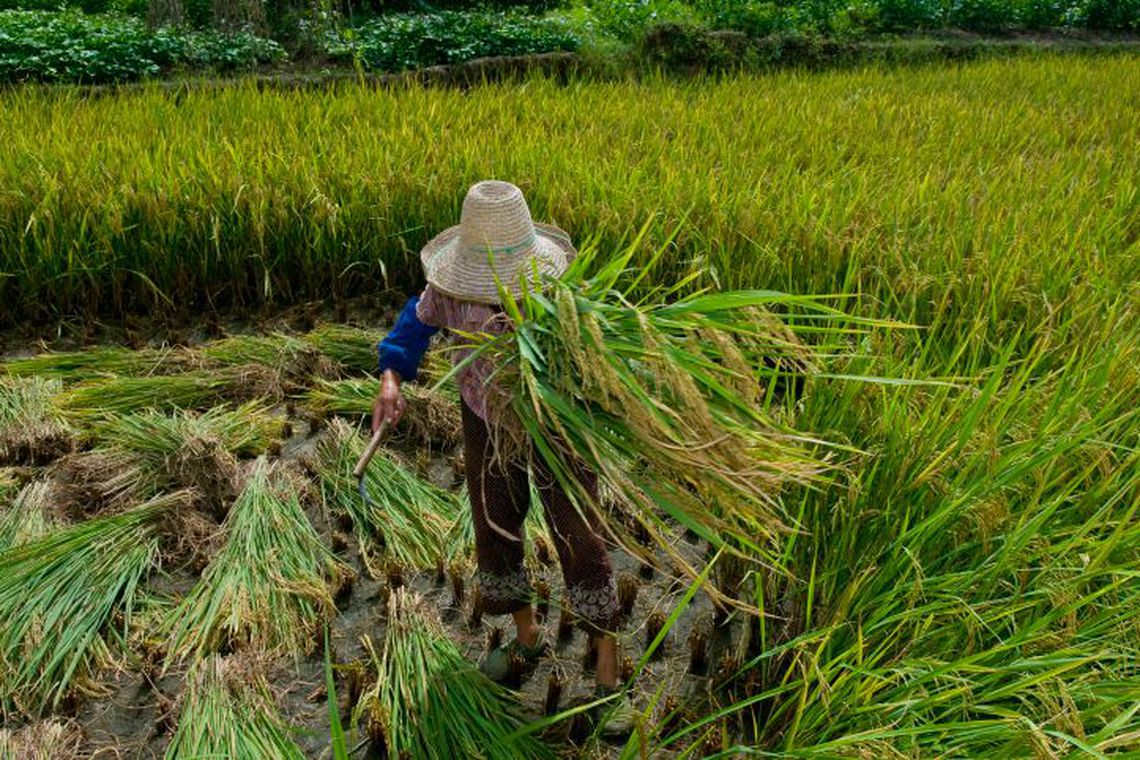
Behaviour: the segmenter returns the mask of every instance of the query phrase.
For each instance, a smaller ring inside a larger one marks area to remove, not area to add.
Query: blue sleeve
[[[419,365],[433,335],[438,332],[439,328],[425,324],[417,318],[416,312],[420,297],[416,296],[409,299],[400,313],[392,329],[378,345],[378,368],[381,373],[388,369],[392,369],[399,373],[404,381],[416,380]]]

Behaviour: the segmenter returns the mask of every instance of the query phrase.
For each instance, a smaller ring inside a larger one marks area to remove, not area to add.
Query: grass
[[[378,653],[370,638],[363,639],[375,673],[375,684],[363,694],[354,715],[353,724],[366,723],[375,749],[390,756],[441,759],[470,756],[494,759],[554,757],[554,752],[532,737],[509,739],[521,720],[509,694],[482,675],[446,635],[433,611],[428,610],[421,598],[406,589],[395,589],[389,597],[383,650]]]
[[[233,658],[207,657],[197,661],[188,673],[176,730],[165,754],[166,760],[188,760],[192,758],[218,758],[282,760],[303,760],[304,754],[294,741],[273,700],[265,677],[251,665]]]
[[[360,545],[363,560],[374,577],[383,577],[389,562],[408,569],[433,568],[440,559],[449,555],[448,532],[461,507],[453,495],[426,482],[397,461],[392,453],[381,448],[373,458],[365,474],[365,483],[371,502],[367,503],[360,495],[351,472],[367,442],[353,428],[337,420],[330,428],[330,433],[321,445],[321,486],[326,504],[350,518]]]
[[[166,623],[170,631],[167,653],[171,661],[239,648],[299,654],[312,651],[318,630],[335,611],[332,595],[350,572],[322,542],[302,508],[297,491],[285,473],[260,457],[255,463],[223,526],[225,545],[206,568],[197,584],[171,613]]]
[[[156,558],[158,547],[156,529],[159,519],[184,500],[184,493],[158,498],[128,512],[75,525],[0,553],[0,618],[8,622],[0,629],[0,705],[5,715],[20,713],[32,716],[57,708],[74,690],[91,691],[95,685],[92,679],[98,668],[110,662],[118,645],[130,630],[136,598]]]

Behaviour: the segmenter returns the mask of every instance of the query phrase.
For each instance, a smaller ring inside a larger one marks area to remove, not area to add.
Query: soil
[[[163,755],[176,719],[175,708],[183,682],[180,672],[162,676],[133,656],[116,669],[99,675],[105,694],[80,697],[70,711],[84,730],[80,756],[95,758],[157,758]],[[706,704],[713,676],[689,673],[688,639],[696,628],[704,629],[711,642],[707,661],[714,664],[742,639],[741,627],[731,619],[714,626],[714,608],[707,596],[699,593],[670,630],[662,656],[647,664],[637,680],[633,695],[635,707],[650,712],[650,725],[660,719],[665,701],[684,705],[695,714]],[[271,669],[271,683],[286,720],[298,730],[297,740],[309,758],[331,757],[323,649],[319,644],[311,655],[276,662]],[[547,639],[555,645],[517,692],[525,716],[536,720],[543,715],[549,678],[556,669],[566,678],[559,707],[564,710],[575,698],[593,695],[593,671],[582,664],[588,637],[577,629],[568,638],[555,643],[561,583],[558,567],[543,567],[535,574],[551,588],[550,618],[544,622]],[[354,538],[340,554],[358,573],[357,580],[338,602],[338,613],[330,625],[330,645],[334,663],[339,667],[365,659],[361,638],[367,635],[379,643],[384,635],[383,594],[387,579],[370,578],[361,560]],[[639,577],[640,562],[618,549],[612,553],[617,577],[637,578],[638,594],[632,615],[621,635],[623,655],[638,661],[646,646],[646,622],[654,612],[669,614],[688,588],[687,581],[657,572],[649,579]],[[448,634],[473,662],[482,655],[495,627],[506,627],[510,619],[485,616],[476,626],[470,624],[473,581],[469,576],[463,609],[453,608],[450,583],[438,583],[434,568],[405,575],[404,582],[424,596],[438,611]],[[307,329],[315,308],[265,319],[234,318],[222,328],[227,333],[257,330]],[[293,436],[281,444],[280,458],[303,465],[323,431],[299,418],[292,420]],[[457,451],[433,450],[420,474],[443,488],[458,489],[461,479],[453,468]],[[193,585],[195,575],[182,566],[155,574],[149,588],[161,594],[180,596]],[[568,724],[559,726],[548,740],[565,749],[568,756],[613,756],[620,745],[578,749],[567,741]],[[96,334],[61,335],[50,348],[66,351],[90,344],[91,338],[114,341],[119,328],[104,328]],[[391,311],[373,302],[354,311],[355,323],[373,326],[385,322]],[[316,529],[330,540],[340,525],[332,525],[320,504],[306,507]],[[348,685],[344,668],[336,667],[336,685],[346,728],[349,722]],[[699,563],[705,546],[678,533],[676,543],[685,556]],[[182,334],[200,338],[213,337],[219,326],[215,326],[180,326]],[[148,344],[167,341],[167,325],[146,325]],[[414,453],[411,443],[396,441],[406,455]],[[356,756],[368,756],[361,745]],[[513,634],[503,630],[504,642]]]

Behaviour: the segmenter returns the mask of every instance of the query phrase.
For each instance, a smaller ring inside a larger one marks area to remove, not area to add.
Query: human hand
[[[391,427],[398,423],[404,411],[406,402],[401,393],[402,378],[396,371],[389,369],[383,373],[379,392],[373,404],[372,425],[372,433],[377,432],[383,420]]]

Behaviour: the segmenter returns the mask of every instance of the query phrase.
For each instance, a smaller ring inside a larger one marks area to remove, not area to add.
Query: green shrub
[[[382,71],[398,71],[442,64],[453,64],[480,57],[522,55],[563,50],[575,50],[579,44],[579,38],[560,22],[500,11],[472,12],[444,11],[431,14],[394,14],[370,21],[354,29],[352,45],[344,39],[329,46],[327,52],[335,58],[351,58],[356,53],[367,68]]]
[[[695,0],[691,3],[704,22],[714,29],[725,29],[741,31],[751,36],[762,37],[787,28],[786,18],[781,8],[772,2],[762,2],[758,0]]]
[[[941,3],[936,0],[878,0],[879,22],[880,28],[887,31],[897,31],[932,28],[940,25],[942,17]]]
[[[1140,0],[1076,0],[1069,10],[1066,20],[1072,25],[1107,31],[1140,31]]]
[[[978,32],[994,32],[1004,30],[1017,24],[1017,17],[1013,5],[1007,0],[953,0],[949,8],[948,21],[951,26]]]
[[[283,54],[278,43],[246,33],[226,36],[211,32],[187,32],[166,28],[151,31],[140,19],[118,15],[86,15],[76,10],[60,11],[0,11],[0,81],[53,81],[94,83],[128,81],[155,75],[179,64],[223,71],[279,59]]]

